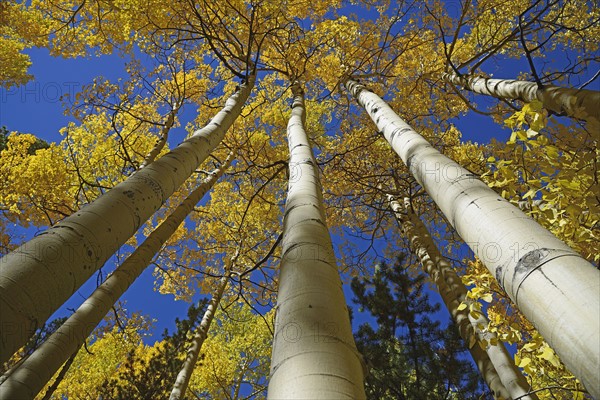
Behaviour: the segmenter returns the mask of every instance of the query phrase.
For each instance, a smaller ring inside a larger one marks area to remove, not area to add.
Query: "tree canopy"
[[[500,197],[518,208],[598,269],[600,258],[599,120],[600,6],[584,0],[380,1],[309,1],[235,0],[226,1],[14,0],[0,3],[0,86],[8,92],[31,82],[29,48],[46,48],[54,58],[119,56],[127,78],[95,77],[62,104],[70,122],[60,130],[61,141],[48,140],[48,132],[18,132],[3,120],[0,135],[0,251],[6,272],[36,228],[58,238],[75,225],[85,227],[84,248],[68,261],[86,264],[66,277],[53,265],[30,288],[56,304],[40,306],[32,294],[22,305],[12,306],[10,283],[0,287],[4,310],[22,308],[36,314],[21,329],[38,338],[49,336],[61,321],[44,326],[44,322],[87,278],[102,284],[160,226],[195,189],[221,169],[208,193],[150,256],[156,288],[162,294],[192,304],[215,293],[223,276],[229,280],[185,398],[266,398],[281,262],[293,245],[285,235],[288,185],[299,180],[303,168],[289,159],[288,140],[293,88],[302,88],[305,116],[302,121],[312,150],[323,201],[325,224],[330,231],[347,302],[350,281],[358,301],[375,316],[355,332],[359,351],[374,357],[364,368],[374,368],[366,381],[369,398],[464,398],[488,392],[472,379],[473,369],[460,354],[474,345],[484,348],[491,343],[462,343],[451,325],[446,331],[429,315],[437,309],[423,292],[431,291],[389,205],[388,195],[408,199],[441,251],[470,290],[462,307],[489,317],[489,325],[479,327],[513,348],[514,359],[537,398],[589,398],[600,393],[600,387],[571,372],[537,328],[539,323],[506,290],[504,279],[486,269],[487,259],[513,254],[517,263],[530,251],[545,251],[525,242],[506,249],[489,242],[486,257],[475,257],[454,229],[455,221],[443,213],[414,174],[416,165],[403,162],[348,88],[350,80],[379,96],[435,149],[464,167],[473,179],[479,178]],[[54,398],[145,398],[168,395],[202,312],[193,306],[187,319],[153,345],[144,336],[153,316],[129,314],[102,323],[69,361],[65,373],[55,372]],[[23,340],[3,358],[7,378],[40,344]],[[424,172],[447,182],[457,178],[455,170],[438,166]],[[94,202],[109,195],[121,209],[101,199],[114,225],[105,224]],[[69,215],[99,222],[85,226]],[[405,266],[395,262],[399,252],[406,253]],[[570,304],[575,315],[587,305]],[[37,263],[22,275],[42,271]],[[226,126],[218,140],[209,135]],[[479,220],[489,232],[498,228]],[[316,249],[313,260],[326,259]],[[107,246],[92,243],[98,235]]]

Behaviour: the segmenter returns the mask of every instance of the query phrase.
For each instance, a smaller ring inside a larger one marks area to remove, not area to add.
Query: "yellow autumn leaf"
[[[539,357],[546,360],[550,362],[553,366],[558,367],[560,366],[560,362],[557,356],[553,350],[548,346],[545,346],[541,354],[539,354]]]
[[[487,293],[480,297],[480,299],[488,303],[491,303],[493,299],[493,297],[491,293]]]
[[[523,368],[527,366],[531,363],[531,358],[527,357],[523,357],[518,365],[518,367]]]

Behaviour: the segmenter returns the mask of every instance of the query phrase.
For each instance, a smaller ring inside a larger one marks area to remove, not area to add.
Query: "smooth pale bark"
[[[461,76],[451,73],[443,73],[441,77],[443,81],[459,86],[476,93],[492,96],[498,98],[520,100],[528,103],[534,100],[540,101],[546,109],[559,114],[564,114],[579,119],[600,121],[600,92],[590,90],[559,87],[548,85],[541,89],[533,82],[515,80],[495,79],[473,76]]]
[[[382,99],[355,81],[347,80],[346,86],[364,108],[396,152],[408,167],[414,177],[441,209],[450,224],[481,260],[520,310],[539,331],[574,375],[579,378],[594,396],[600,397],[600,291],[600,271],[541,226],[496,193],[472,173],[438,151],[399,117]]]
[[[469,309],[458,310],[461,302],[470,303],[467,297],[467,289],[448,261],[441,254],[420,218],[412,213],[412,207],[406,198],[404,208],[392,196],[388,195],[388,200],[405,236],[411,244],[411,250],[419,259],[423,268],[437,287],[444,303],[456,325],[486,383],[493,393],[495,398],[533,400],[537,399],[537,395],[527,395],[530,387],[525,378],[515,364],[512,357],[508,352],[502,342],[498,341],[496,335],[491,332],[484,332],[482,328],[488,326],[488,319],[481,313],[476,319],[470,313]],[[487,341],[485,352],[480,346],[477,339]],[[498,345],[492,345],[491,341],[496,341]]]
[[[214,172],[187,197],[146,239],[90,296],[49,338],[0,384],[0,399],[33,399],[61,366],[82,344],[113,306],[149,264],[164,244],[200,200],[229,166],[232,158],[231,154],[222,167]]]
[[[199,165],[221,141],[228,129],[241,112],[243,106],[251,91],[254,81],[253,77],[228,99],[224,107],[208,124],[167,154],[140,170],[93,202],[26,243],[0,260],[0,362],[6,361],[49,317],[58,308],[96,271],[102,266],[114,252],[134,234],[139,228],[196,169]]]
[[[208,332],[218,306],[221,300],[225,289],[228,283],[229,276],[229,267],[219,282],[217,290],[213,295],[205,312],[198,328],[195,333],[185,359],[182,367],[176,378],[169,400],[179,400],[185,397],[185,393],[196,364],[200,351],[205,340],[207,338]]]
[[[355,346],[346,305],[322,203],[322,190],[315,161],[304,126],[305,112],[303,91],[295,84],[293,88],[294,98],[291,115],[287,128],[288,144],[290,151],[290,175],[284,220],[282,257],[280,270],[277,308],[268,397],[272,399],[364,399],[363,373],[360,358]]]

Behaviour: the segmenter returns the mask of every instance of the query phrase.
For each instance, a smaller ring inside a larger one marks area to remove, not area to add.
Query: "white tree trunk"
[[[186,198],[145,240],[90,296],[48,339],[17,368],[0,384],[0,399],[33,399],[65,361],[77,350],[118,300],[150,263],[166,241],[175,231],[198,202],[210,189],[231,163],[231,153],[224,165],[213,173]]]
[[[182,367],[176,378],[169,400],[178,400],[183,399],[196,364],[202,346],[207,337],[209,329],[228,282],[230,268],[226,268],[224,275],[220,280],[219,285],[215,293],[214,293],[204,314],[200,324],[195,333],[188,351]]]
[[[304,126],[305,114],[303,91],[295,84],[293,88],[294,98],[287,131],[290,154],[290,176],[284,221],[283,246],[279,280],[278,300],[268,393],[269,399],[365,399],[361,362],[353,338],[347,309],[322,203],[322,191],[316,165]]]
[[[104,264],[114,252],[134,234],[138,229],[194,171],[222,139],[227,130],[239,114],[252,89],[254,77],[229,99],[223,109],[217,113],[208,125],[201,129],[170,152],[134,174],[94,201],[4,257],[0,261],[0,362],[6,361],[47,319],[57,309],[97,270]]]
[[[540,101],[545,108],[559,114],[563,114],[579,119],[600,121],[600,92],[590,90],[559,87],[551,85],[546,86],[541,90],[535,82],[486,78],[475,76],[461,76],[451,73],[443,73],[441,76],[442,80],[462,87],[473,92],[499,98],[520,100],[528,103],[534,100]]]
[[[407,124],[380,98],[355,81],[347,80],[346,86],[368,113],[388,141],[409,168],[414,177],[441,209],[449,222],[485,265],[524,315],[528,318],[558,354],[566,365],[585,385],[594,396],[600,397],[600,271],[558,239],[496,193],[470,172],[439,152]]]
[[[419,259],[423,268],[437,287],[446,307],[457,326],[461,336],[467,345],[472,356],[484,379],[494,394],[495,398],[501,399],[518,398],[525,400],[537,400],[537,395],[527,395],[530,387],[525,378],[515,364],[513,359],[504,346],[492,332],[484,332],[480,327],[488,327],[488,319],[482,314],[477,318],[472,317],[468,308],[459,311],[459,305],[463,302],[467,302],[467,289],[448,261],[441,254],[420,218],[412,213],[412,208],[407,198],[403,208],[392,196],[388,195],[389,203],[406,237],[409,241],[413,252]],[[485,351],[476,343],[477,339],[484,340],[488,343]],[[492,345],[491,340],[496,340],[498,344]]]

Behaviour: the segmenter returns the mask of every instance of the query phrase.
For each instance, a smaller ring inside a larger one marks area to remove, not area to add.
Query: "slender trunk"
[[[165,242],[175,231],[198,202],[208,191],[228,167],[232,157],[230,155],[225,164],[212,174],[187,197],[146,239],[90,296],[63,324],[0,385],[0,399],[33,399],[65,361],[84,341],[101,321],[115,303],[149,264]]]
[[[239,378],[235,384],[235,388],[233,394],[231,398],[233,400],[238,400],[239,398],[242,383],[243,383],[244,376],[246,372],[250,366],[249,360],[247,360],[244,364],[241,371],[239,375]]]
[[[352,334],[348,313],[322,203],[322,190],[315,161],[304,126],[305,120],[304,96],[301,88],[295,83],[293,87],[294,100],[287,130],[290,153],[290,178],[284,219],[282,260],[280,268],[278,300],[268,393],[269,399],[364,399],[363,372]]]
[[[187,352],[187,355],[182,367],[176,378],[169,400],[179,400],[184,398],[190,379],[195,367],[202,346],[207,337],[209,329],[228,282],[230,268],[227,268],[224,275],[220,280],[218,288],[212,297],[199,326],[195,333],[190,346]]]
[[[498,98],[520,100],[528,103],[534,100],[540,101],[546,109],[559,114],[564,114],[579,119],[600,121],[600,92],[591,90],[568,88],[548,85],[541,88],[534,82],[514,80],[496,79],[485,78],[476,76],[461,76],[451,73],[443,73],[441,77],[443,81],[459,86],[476,93],[492,96]]]
[[[224,108],[205,126],[170,152],[133,175],[82,209],[26,243],[0,260],[0,362],[6,361],[33,333],[59,307],[124,243],[134,234],[137,230],[195,170],[221,141],[229,127],[241,112],[244,103],[250,94],[254,81],[253,76],[249,83],[242,85],[241,89],[228,99]]]
[[[468,309],[459,310],[460,302],[467,302],[467,289],[448,261],[441,254],[421,220],[412,213],[410,204],[405,204],[404,213],[401,205],[388,194],[390,205],[404,233],[411,245],[411,249],[419,259],[423,268],[437,287],[444,303],[456,325],[486,383],[493,393],[495,398],[520,398],[524,400],[537,400],[537,395],[527,396],[529,386],[525,378],[516,366],[512,358],[502,343],[498,341],[494,334],[490,332],[484,332],[479,326],[488,326],[488,321],[483,314],[477,318],[472,317]],[[487,344],[485,352],[477,343],[477,338],[486,340]],[[490,344],[496,338],[497,345]]]
[[[159,138],[154,146],[150,151],[145,157],[143,161],[139,166],[138,170],[144,168],[154,161],[158,155],[162,150],[166,144],[168,139],[168,134],[174,123],[175,116],[179,110],[180,105],[178,105],[170,112],[165,123],[163,127]]]
[[[558,354],[567,367],[582,381],[594,396],[600,396],[600,317],[600,271],[562,242],[496,193],[471,173],[438,151],[399,117],[393,111],[382,99],[356,82],[348,80],[346,86],[368,113],[393,148],[406,164],[417,181],[437,204],[455,230],[479,257],[519,309],[533,324]]]

